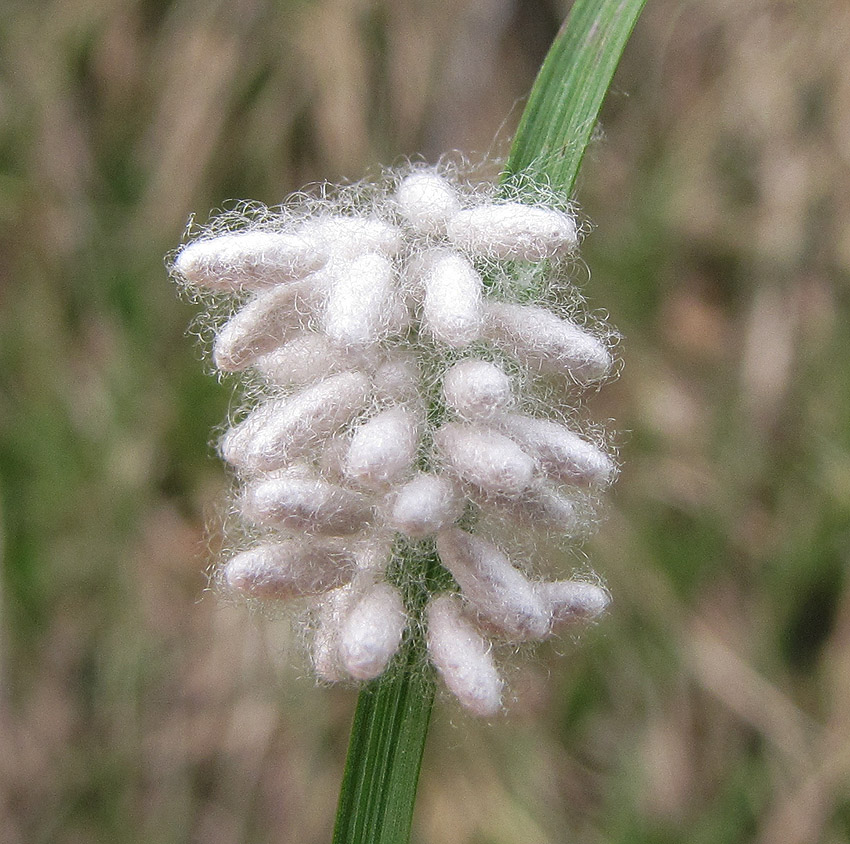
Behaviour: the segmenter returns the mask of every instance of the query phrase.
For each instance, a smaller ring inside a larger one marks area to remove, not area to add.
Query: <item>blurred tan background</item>
[[[353,178],[406,155],[505,152],[534,74],[569,5],[553,0],[451,0],[387,1],[3,0],[0,4],[0,509],[0,840],[10,844],[328,842],[356,693],[314,687],[285,622],[254,618],[205,591],[227,479],[210,443],[231,402],[232,386],[212,379],[187,328],[196,312],[168,282],[161,257],[179,243],[187,220],[240,197],[274,203],[311,180]],[[585,295],[623,331],[624,374],[592,400],[592,416],[615,421],[624,467],[602,529],[586,550],[616,599],[608,618],[579,641],[546,646],[512,678],[518,697],[511,715],[493,727],[475,723],[444,699],[438,705],[426,753],[413,839],[421,844],[720,844],[850,842],[850,192],[850,5],[844,0],[650,1],[621,66],[580,181],[578,200],[597,228],[585,241]]]

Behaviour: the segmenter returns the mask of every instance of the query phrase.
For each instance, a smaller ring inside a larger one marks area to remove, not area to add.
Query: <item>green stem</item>
[[[422,670],[422,644],[410,636],[395,666],[383,676],[371,682],[361,691],[355,713],[333,840],[335,844],[405,842],[409,837],[419,773],[435,690],[432,674]]]
[[[389,574],[401,587],[411,621],[398,655],[384,674],[364,687],[360,694],[354,718],[333,839],[334,844],[398,844],[408,841],[422,756],[435,692],[433,670],[427,661],[421,616],[429,595],[446,588],[450,581],[433,547],[425,554],[401,546],[397,553],[398,563]]]
[[[445,573],[434,550],[427,557],[400,556],[397,582],[403,589],[412,623],[400,653],[387,673],[363,687],[355,713],[333,840],[334,844],[405,844],[409,839],[417,783],[434,696],[433,672],[428,665],[419,619],[429,594],[445,587]],[[606,93],[623,50],[646,0],[577,0],[543,64],[522,117],[503,176],[503,184],[533,193],[538,184],[570,195]]]

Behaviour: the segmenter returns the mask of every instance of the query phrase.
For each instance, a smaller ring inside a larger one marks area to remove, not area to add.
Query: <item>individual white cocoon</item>
[[[381,674],[399,647],[407,621],[400,590],[385,582],[380,582],[366,589],[363,595],[352,605],[342,623],[339,638],[339,653],[343,666],[352,677],[359,680],[370,680]]]
[[[454,190],[446,180],[432,171],[422,170],[412,173],[404,178],[397,189],[396,198],[401,213],[415,229],[425,234],[435,235],[444,233],[448,219],[460,209],[460,202]]]
[[[450,528],[437,535],[436,546],[442,563],[450,572],[460,587],[463,595],[483,620],[513,639],[541,639],[548,633],[550,619],[549,610],[530,581],[511,564],[507,556],[491,542],[456,528]]]
[[[174,263],[174,271],[189,284],[223,292],[234,292],[244,288],[251,289],[303,278],[325,264],[328,252],[319,244],[293,233],[261,231],[239,231],[189,243],[179,252]]]
[[[495,416],[491,423],[518,443],[526,452],[534,457],[543,471],[551,478],[569,483],[585,483],[605,485],[613,480],[616,468],[612,459],[599,448],[559,423],[522,414],[505,413]]]
[[[421,374],[415,358],[412,354],[401,352],[392,355],[385,361],[377,366],[372,376],[375,397],[378,402],[395,404],[408,403],[416,403],[420,400]]]
[[[251,597],[263,599],[286,599],[319,594],[347,582],[354,574],[354,562],[347,552],[336,547],[293,540],[287,542],[263,544],[239,553],[228,562],[224,569],[224,580],[229,588]]]
[[[251,471],[271,471],[282,467],[290,460],[303,454],[315,444],[338,432],[352,419],[367,408],[371,399],[370,381],[365,374],[356,371],[339,373],[303,389],[289,397],[268,402],[251,412],[248,417],[228,432],[222,440],[222,457],[234,467]]]
[[[535,469],[535,461],[512,440],[490,429],[466,424],[448,423],[434,433],[434,441],[447,466],[457,477],[475,486],[488,495],[506,498],[515,498],[523,494],[531,484]]]
[[[339,639],[342,622],[350,606],[357,594],[354,583],[349,583],[330,591],[317,603],[315,615],[315,625],[311,647],[312,664],[318,678],[324,682],[333,683],[342,681],[348,676],[341,662],[339,654]]]
[[[354,432],[343,466],[346,477],[368,488],[379,489],[397,481],[409,472],[415,458],[419,440],[419,420],[417,414],[404,407],[392,407],[373,416]]]
[[[536,480],[521,498],[513,501],[496,505],[496,510],[515,523],[523,524],[533,529],[540,527],[549,530],[553,530],[564,536],[575,535],[583,526],[583,515],[575,500],[549,485]]]
[[[484,324],[483,299],[483,285],[480,277],[470,262],[466,258],[450,251],[437,249],[425,254],[417,263],[413,273],[419,280],[423,291],[422,320],[424,327],[437,341],[454,348],[460,348],[478,339]]]
[[[367,253],[380,253],[390,257],[398,253],[403,244],[402,234],[396,227],[375,217],[358,217],[333,216],[316,218],[305,223],[297,230],[297,234],[308,243],[314,243],[316,248],[335,259],[352,259]]]
[[[467,620],[462,617],[460,602],[451,594],[443,594],[432,599],[427,605],[427,646],[430,659],[447,687],[464,707],[476,715],[489,718],[500,710],[503,682],[497,671],[489,645]]]
[[[581,383],[604,377],[610,369],[612,362],[611,355],[602,342],[587,332],[541,307],[508,303],[492,302],[486,304],[486,337],[526,365],[545,373],[568,375]]]
[[[349,262],[335,263],[331,273],[333,278],[326,299],[321,317],[322,328],[333,342],[340,346],[366,347],[403,328],[406,320],[406,312],[395,292],[392,264],[381,254],[372,253],[357,257]]]
[[[261,293],[242,307],[219,331],[214,342],[213,353],[214,362],[220,370],[231,372],[242,370],[254,363],[259,357],[283,344],[293,331],[299,327],[303,314],[309,309],[308,298],[301,284],[275,287]]]
[[[359,574],[365,583],[368,577],[368,582],[373,582],[379,576],[383,576],[393,559],[395,538],[390,530],[386,529],[386,525],[380,525],[376,530],[363,534],[350,548],[358,569]]]
[[[324,535],[346,535],[357,532],[365,526],[372,515],[372,510],[360,494],[320,479],[295,473],[287,473],[282,476],[264,480],[247,488],[242,499],[242,515],[254,524]]]
[[[268,382],[277,386],[299,386],[308,384],[335,373],[355,368],[363,368],[369,364],[369,356],[350,349],[341,349],[332,343],[326,335],[310,331],[302,331],[297,333],[284,345],[258,358],[254,363],[255,368],[262,373]]]
[[[610,602],[610,594],[603,588],[595,584],[577,581],[562,580],[558,581],[542,582],[536,585],[539,594],[551,612],[554,626],[576,621],[584,621],[593,619],[604,613]]]
[[[508,406],[512,397],[511,379],[497,366],[484,360],[463,360],[451,366],[445,374],[443,382],[443,395],[447,405],[466,421],[486,420],[496,411]]]
[[[412,538],[417,539],[434,534],[455,522],[460,516],[463,510],[463,502],[454,484],[446,478],[437,475],[421,473],[392,493],[387,516],[390,526]]]
[[[573,250],[577,244],[577,233],[575,223],[571,216],[559,210],[510,202],[495,204],[488,204],[460,211],[452,216],[447,223],[448,236],[456,246],[473,254],[495,259],[510,260],[539,261],[563,255]]]

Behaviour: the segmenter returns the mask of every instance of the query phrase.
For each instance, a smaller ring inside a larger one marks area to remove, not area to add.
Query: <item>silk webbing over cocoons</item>
[[[324,682],[371,680],[389,668],[406,636],[419,638],[446,687],[469,712],[490,718],[503,707],[506,693],[500,663],[523,643],[539,641],[596,618],[608,607],[608,593],[598,582],[563,572],[571,548],[593,523],[594,504],[616,475],[616,459],[598,430],[581,423],[578,411],[584,390],[611,375],[616,334],[588,315],[572,281],[580,230],[570,206],[554,192],[482,184],[471,170],[447,164],[387,171],[376,181],[299,194],[276,210],[249,206],[221,216],[178,251],[172,263],[173,276],[188,289],[206,293],[215,315],[211,358],[217,370],[243,378],[243,406],[219,445],[236,478],[233,510],[245,528],[221,568],[219,583],[250,600],[296,606],[306,623],[314,672]],[[443,577],[424,577],[422,560],[440,561]],[[444,584],[425,596],[424,582]]]

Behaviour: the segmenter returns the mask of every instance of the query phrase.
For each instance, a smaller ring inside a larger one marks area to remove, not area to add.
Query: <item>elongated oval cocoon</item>
[[[226,461],[238,468],[253,471],[271,471],[282,467],[293,458],[303,455],[313,446],[340,430],[351,420],[366,409],[371,399],[369,379],[362,373],[354,371],[331,376],[284,399],[276,400],[261,406],[226,434],[222,442],[222,455]]]
[[[456,528],[450,528],[437,535],[436,547],[443,565],[449,570],[460,587],[463,595],[480,616],[503,633],[516,639],[537,639],[545,637],[550,623],[549,612],[532,583],[511,564],[507,556],[491,542]]]
[[[454,484],[446,478],[436,475],[423,473],[402,486],[393,496],[388,515],[390,526],[412,538],[421,538],[436,533],[450,525],[460,517],[463,509],[463,502]]]
[[[435,235],[444,233],[448,219],[460,209],[460,202],[453,188],[445,179],[433,172],[424,170],[412,173],[403,179],[398,188],[396,198],[401,213],[415,229],[425,234]]]
[[[435,250],[422,257],[415,270],[423,289],[422,321],[425,328],[437,341],[454,348],[463,347],[478,339],[484,326],[483,289],[481,278],[467,259],[446,250]]]
[[[607,485],[613,480],[616,468],[612,459],[599,448],[559,423],[526,415],[506,413],[493,417],[492,424],[513,439],[529,454],[535,458],[543,471],[551,478],[570,483],[584,483]]]
[[[534,460],[510,439],[492,430],[472,425],[448,423],[434,433],[434,441],[446,464],[457,477],[477,487],[487,495],[509,498],[515,498],[523,494],[531,484],[535,468]]]
[[[329,289],[321,318],[322,327],[332,341],[342,347],[365,347],[375,343],[389,334],[403,327],[404,317],[401,313],[403,307],[395,295],[392,264],[383,256],[373,253],[360,256],[349,262],[335,264],[333,268],[334,279]]]
[[[393,407],[375,415],[358,428],[353,435],[344,463],[344,471],[347,477],[368,488],[379,489],[397,481],[409,472],[415,458],[419,440],[419,421],[416,414],[404,407]]]
[[[390,257],[398,253],[403,243],[401,232],[395,226],[373,217],[357,217],[333,216],[318,218],[305,223],[295,232],[306,242],[315,244],[317,248],[335,259],[348,260],[367,253],[379,253]]]
[[[604,612],[610,603],[610,595],[605,589],[598,585],[579,581],[561,580],[535,584],[539,594],[551,612],[554,626],[576,621],[586,621],[596,618]]]
[[[293,335],[291,340],[284,345],[258,358],[254,363],[255,368],[262,373],[269,383],[279,386],[305,385],[342,371],[366,368],[371,362],[368,355],[355,350],[341,349],[332,343],[326,335],[309,331],[302,331]]]
[[[380,402],[386,402],[396,404],[416,402],[420,399],[421,373],[414,356],[403,352],[394,354],[386,361],[376,367],[372,377],[376,399]]]
[[[242,497],[242,515],[255,524],[282,528],[308,533],[326,535],[346,535],[357,532],[366,525],[372,514],[371,508],[361,495],[318,478],[306,477],[294,473],[263,481],[249,487]]]
[[[495,411],[506,408],[512,399],[511,379],[497,366],[484,360],[465,360],[452,365],[445,374],[443,382],[443,394],[447,405],[466,421],[477,421],[489,419]]]
[[[214,362],[219,369],[230,372],[242,370],[254,363],[259,357],[282,345],[299,325],[309,305],[301,284],[275,287],[261,293],[245,305],[221,328],[216,337],[213,349]]]
[[[487,303],[486,337],[526,365],[540,372],[572,376],[580,384],[606,376],[612,364],[611,356],[604,344],[592,335],[541,307],[508,303]]]
[[[494,509],[515,523],[524,525],[533,529],[541,528],[556,532],[563,536],[574,536],[583,526],[582,513],[575,500],[547,483],[536,480],[521,498],[500,504],[496,501]]]
[[[339,653],[340,631],[346,613],[357,595],[353,581],[328,592],[316,606],[316,623],[311,648],[312,664],[318,678],[324,682],[333,683],[342,681],[348,676],[342,664]]]
[[[566,254],[572,251],[577,245],[577,233],[575,223],[571,216],[556,209],[525,205],[520,203],[509,202],[497,204],[488,204],[460,211],[450,218],[447,225],[448,236],[455,245],[474,254],[494,259],[531,261],[536,262]]]
[[[427,645],[429,656],[446,686],[464,707],[480,717],[491,717],[500,710],[503,682],[497,671],[488,643],[462,615],[459,601],[452,595],[444,594],[432,599],[427,606]]]
[[[287,542],[262,544],[238,554],[229,561],[224,569],[224,578],[227,586],[248,596],[263,599],[286,599],[319,594],[349,581],[354,574],[354,561],[347,552],[336,547],[293,540]]]
[[[369,680],[381,675],[400,645],[407,620],[400,591],[388,583],[382,581],[367,589],[350,609],[341,626],[339,651],[342,664],[352,677],[359,680]]]
[[[223,292],[235,292],[241,289],[254,289],[303,278],[324,265],[327,259],[327,251],[319,244],[293,233],[258,231],[240,231],[190,243],[179,252],[174,263],[174,271],[189,284]]]

